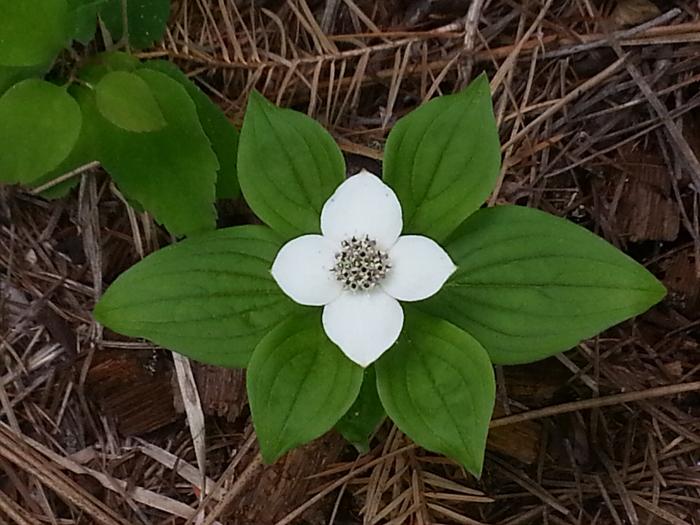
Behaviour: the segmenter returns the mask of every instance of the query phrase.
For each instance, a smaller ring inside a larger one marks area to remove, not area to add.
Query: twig
[[[631,392],[566,403],[491,420],[490,428],[495,428],[547,417],[583,410],[655,398],[675,395],[700,390],[700,381],[652,388],[643,391]]]
[[[674,8],[653,19],[632,28],[613,33],[617,39],[623,40],[645,32],[652,28],[660,26],[671,20],[681,14],[680,8]],[[591,50],[609,45],[609,40],[605,38],[601,38],[600,40],[587,42],[569,47],[545,52],[542,58],[547,59],[556,58]]]
[[[37,195],[51,188],[76,176],[81,175],[86,172],[99,168],[100,164],[98,161],[94,161],[79,167],[46,183],[31,190],[32,195]]]

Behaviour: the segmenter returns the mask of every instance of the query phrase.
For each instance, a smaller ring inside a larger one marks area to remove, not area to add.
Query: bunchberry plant
[[[250,406],[263,457],[271,462],[290,449],[319,436],[334,426],[359,448],[366,448],[368,437],[386,414],[405,433],[425,448],[446,454],[478,476],[482,469],[487,431],[494,404],[495,384],[492,364],[528,363],[564,351],[610,326],[645,311],[664,296],[664,287],[642,266],[584,228],[543,212],[516,206],[480,208],[494,186],[500,170],[500,149],[487,79],[482,75],[462,92],[432,100],[401,119],[392,129],[386,144],[382,179],[365,171],[346,178],[343,156],[330,135],[306,115],[275,106],[252,92],[241,133],[238,158],[239,179],[244,198],[265,225],[239,226],[196,236],[152,254],[113,283],[95,309],[95,318],[119,333],[146,338],[198,360],[222,366],[246,367]]]
[[[236,156],[238,133],[218,107],[175,65],[164,61],[141,62],[124,50],[147,47],[163,37],[170,9],[170,0],[0,0],[0,181],[44,188],[65,174],[76,173],[98,161],[133,205],[148,211],[174,235],[186,235],[216,228],[215,199],[239,196],[236,174]],[[62,196],[80,179],[74,177],[43,192],[46,197]],[[99,17],[105,47],[93,42]]]

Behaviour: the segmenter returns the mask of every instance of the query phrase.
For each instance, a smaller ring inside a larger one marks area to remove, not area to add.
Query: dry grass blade
[[[204,415],[201,402],[195,381],[190,362],[188,358],[179,354],[173,353],[173,360],[175,365],[175,369],[188,423],[194,446],[197,463],[200,474],[200,484],[203,489],[201,493],[203,496],[207,492],[206,481],[206,433]]]
[[[22,435],[17,434],[4,424],[0,423],[0,456],[20,469],[28,473],[47,487],[51,489],[67,503],[75,505],[75,508],[90,515],[98,523],[104,525],[126,525],[127,523],[101,502],[97,500],[59,470],[48,459],[37,454],[25,444]]]

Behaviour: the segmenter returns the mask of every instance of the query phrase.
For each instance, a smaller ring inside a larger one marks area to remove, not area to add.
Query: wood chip
[[[194,374],[204,413],[210,416],[223,417],[230,422],[235,421],[241,414],[247,403],[245,380],[245,369],[229,369],[197,363],[192,363]]]
[[[168,361],[152,351],[103,350],[96,352],[86,379],[86,386],[90,399],[95,400],[103,413],[115,419],[119,431],[123,436],[144,434],[158,429],[179,419],[173,403],[173,394],[171,381],[172,369]]]
[[[619,0],[616,5],[611,15],[611,19],[616,26],[621,27],[631,26],[640,24],[661,15],[659,8],[650,0]]]
[[[615,215],[619,233],[635,242],[650,240],[659,241],[674,241],[678,236],[680,228],[680,214],[678,205],[673,196],[671,181],[672,174],[663,164],[662,159],[655,155],[649,154],[629,148],[624,148],[616,165],[622,174],[621,188],[616,188],[620,196]]]

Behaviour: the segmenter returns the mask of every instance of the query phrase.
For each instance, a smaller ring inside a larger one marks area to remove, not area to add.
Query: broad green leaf
[[[140,64],[138,60],[133,56],[129,54],[121,52],[104,52],[90,58],[86,64],[79,70],[78,77],[94,87],[106,75],[111,72],[116,71],[132,72],[138,68]]]
[[[477,211],[456,231],[446,249],[459,268],[438,294],[420,305],[428,312],[444,318],[467,331],[484,346],[495,363],[512,364],[532,362],[565,350],[611,326],[643,312],[664,297],[665,289],[646,269],[596,235],[572,223],[540,211],[516,206],[503,206]]]
[[[282,241],[268,228],[260,226],[242,226],[219,230],[188,239],[155,252],[120,276],[108,289],[93,311],[95,318],[114,331],[133,337],[141,337],[202,362],[225,367],[246,367],[256,345],[271,328],[301,309],[281,292],[268,271]]]
[[[372,366],[364,370],[364,377],[359,395],[351,407],[335,426],[336,430],[361,453],[369,452],[369,439],[383,420],[386,415],[377,391],[376,376],[375,368]]]
[[[32,182],[31,186],[36,188],[54,179],[97,160],[97,146],[95,142],[96,132],[93,119],[84,117],[77,141],[69,154],[57,167],[47,174]],[[61,182],[42,192],[41,196],[48,199],[55,199],[63,197],[80,182],[80,177],[76,176],[65,181]],[[82,108],[83,104],[90,99],[92,95],[86,87],[75,84],[69,88],[69,92]]]
[[[316,309],[299,316],[289,319],[270,332],[258,345],[250,362],[247,373],[247,387],[252,416],[262,455],[266,462],[273,462],[290,449],[319,437],[331,428],[349,408],[357,396],[361,386],[363,373],[362,368],[351,362],[326,336],[322,327],[320,310]]]
[[[325,202],[344,179],[345,171],[344,159],[334,140],[319,124],[302,113],[276,107],[256,92],[251,92],[239,143],[238,173],[241,189],[246,200],[258,217],[287,238],[320,231],[320,211]]]
[[[131,46],[140,49],[148,48],[163,38],[170,12],[170,0],[126,0],[127,12],[127,24],[128,40]],[[118,42],[124,35],[122,5],[125,0],[107,0],[100,10],[100,16],[110,33],[113,40]]]
[[[186,75],[173,63],[162,60],[155,60],[144,63],[145,67],[164,73],[174,80],[178,81],[186,90],[196,105],[200,121],[205,132],[218,159],[220,167],[217,176],[216,190],[218,199],[236,199],[240,194],[237,175],[237,155],[239,135],[237,130],[218,106]]]
[[[106,2],[106,0],[68,0],[68,4],[72,31],[71,35],[73,39],[86,46],[95,36],[97,24],[97,17],[100,6]]]
[[[15,84],[23,80],[41,77],[50,69],[50,65],[44,64],[43,65],[27,66],[4,66],[0,65],[0,96],[8,89]]]
[[[113,71],[105,75],[97,84],[95,90],[97,107],[101,114],[113,124],[127,131],[138,132],[151,132],[162,128],[167,124],[154,95],[146,82],[140,77],[133,73],[122,71]]]
[[[0,181],[11,183],[29,183],[53,169],[68,156],[78,137],[81,126],[81,113],[78,104],[64,89],[39,79],[29,79],[14,85],[0,99]]]
[[[418,444],[429,450],[441,453],[457,461],[478,478],[481,474],[488,428],[495,401],[495,378],[488,355],[480,344],[468,334],[450,323],[407,308],[407,317],[404,329],[396,345],[380,358],[376,365],[378,393],[387,413],[400,429]]]
[[[476,78],[463,92],[433,99],[398,121],[390,133],[386,145],[384,163],[384,179],[395,190],[402,205],[405,233],[425,235],[439,241],[443,240],[468,216],[480,207],[494,187],[500,169],[500,147],[497,128],[492,108],[489,84],[486,75]]]
[[[0,65],[20,67],[25,66],[34,66],[51,62],[62,48],[70,40],[70,27],[67,0],[0,0]]]
[[[168,125],[157,131],[146,133],[129,132],[111,124],[93,107],[90,116],[95,119],[99,146],[99,160],[128,198],[136,200],[174,235],[187,235],[215,228],[216,216],[214,205],[216,176],[218,163],[199,121],[194,104],[182,86],[165,75],[158,72],[142,69],[135,73],[148,84],[155,97]]]

